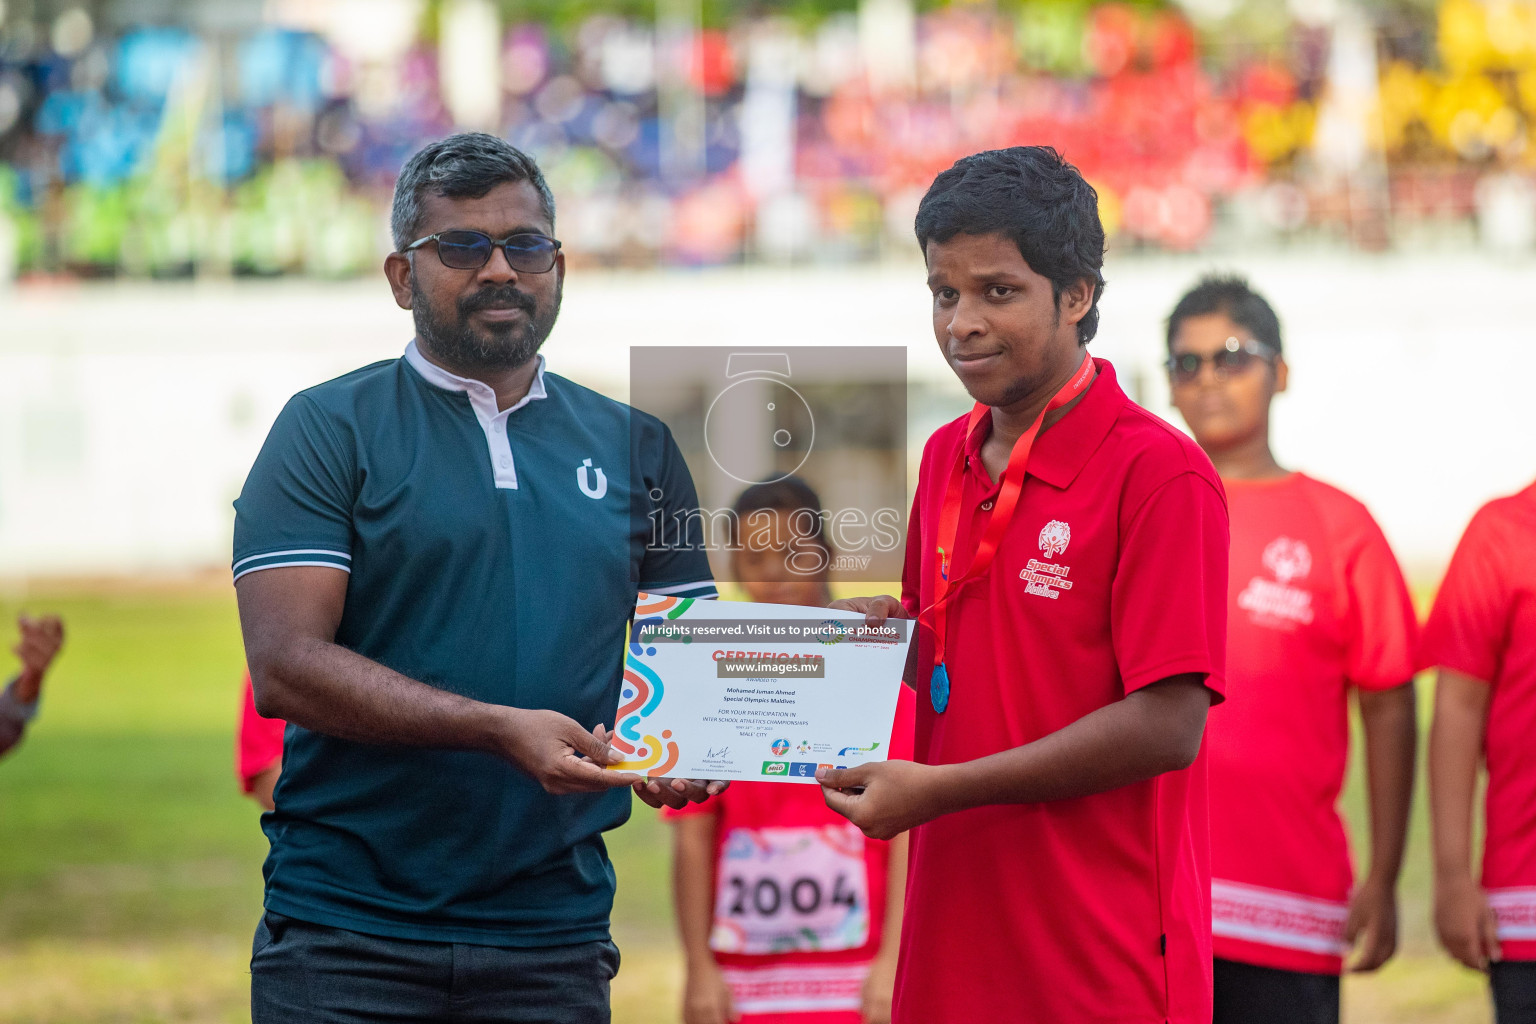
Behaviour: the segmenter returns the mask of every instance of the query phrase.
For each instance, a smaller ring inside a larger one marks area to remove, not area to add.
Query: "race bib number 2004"
[[[868,877],[864,856],[864,835],[850,823],[817,827],[733,829],[727,837],[720,856],[714,925],[709,946],[720,953],[765,954],[798,951],[838,951],[862,947],[869,939]]]

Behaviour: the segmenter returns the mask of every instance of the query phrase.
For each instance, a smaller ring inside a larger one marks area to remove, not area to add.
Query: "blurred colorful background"
[[[927,181],[960,154],[1010,144],[1048,142],[1066,151],[1097,187],[1114,247],[1184,250],[1333,239],[1370,251],[1446,241],[1522,251],[1536,245],[1531,126],[1536,114],[1536,6],[1526,0],[1186,0],[1182,3],[1013,0],[943,4],[897,0],[579,2],[470,0],[218,0],[201,2],[5,0],[0,44],[0,275],[352,275],[373,268],[392,176],[418,141],[464,125],[498,132],[540,157],[554,184],[573,254],[606,265],[870,261],[909,244],[911,214]]]

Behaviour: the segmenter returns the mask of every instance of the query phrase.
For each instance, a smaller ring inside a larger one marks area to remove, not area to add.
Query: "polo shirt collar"
[[[1037,438],[1028,461],[1026,473],[1058,489],[1067,489],[1108,434],[1128,399],[1118,384],[1113,367],[1107,360],[1094,358],[1097,376],[1077,404],[1063,417]],[[966,441],[967,461],[989,489],[997,486],[987,475],[980,459],[980,447],[991,433],[991,420],[987,416]]]
[[[528,391],[523,398],[505,410],[498,410],[495,391],[484,382],[456,375],[429,361],[421,354],[414,337],[405,348],[404,358],[408,365],[430,385],[446,391],[465,393],[486,438],[494,482],[497,489],[518,489],[514,456],[511,451],[507,428],[510,415],[535,400],[546,399],[547,393],[544,381],[545,361],[543,354],[537,355],[536,371]]]
[[[504,416],[521,408],[531,401],[546,398],[547,394],[544,382],[545,358],[542,353],[538,354],[535,375],[525,396],[506,410],[497,410],[494,389],[481,381],[456,375],[428,360],[420,351],[414,337],[405,348],[404,358],[427,382],[443,390],[466,392],[479,412],[479,403],[488,399],[492,413]]]

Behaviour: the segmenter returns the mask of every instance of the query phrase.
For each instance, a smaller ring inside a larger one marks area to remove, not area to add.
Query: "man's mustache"
[[[520,309],[531,316],[537,310],[537,302],[532,296],[512,287],[488,287],[460,301],[458,307],[460,314],[465,315],[483,309]]]

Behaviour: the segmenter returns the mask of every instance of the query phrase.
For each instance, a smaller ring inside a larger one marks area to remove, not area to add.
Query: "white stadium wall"
[[[398,355],[411,333],[409,315],[395,307],[381,278],[340,284],[289,282],[51,286],[0,292],[0,579],[168,574],[227,565],[235,496],[272,420],[291,393],[367,362]],[[1476,505],[1536,478],[1536,265],[1501,266],[1476,256],[1425,258],[1296,253],[1247,261],[1206,257],[1111,260],[1096,353],[1114,360],[1128,389],[1173,422],[1161,369],[1163,317],[1182,290],[1204,269],[1241,269],[1276,304],[1284,329],[1293,387],[1276,408],[1275,439],[1282,462],[1344,487],[1369,504],[1413,576],[1432,580]],[[928,429],[966,408],[963,395],[937,355],[930,333],[922,267],[903,266],[639,273],[572,272],[563,314],[546,350],[551,369],[618,397],[624,397],[630,344],[737,344],[753,349],[819,344],[905,344],[909,350],[912,467]]]

